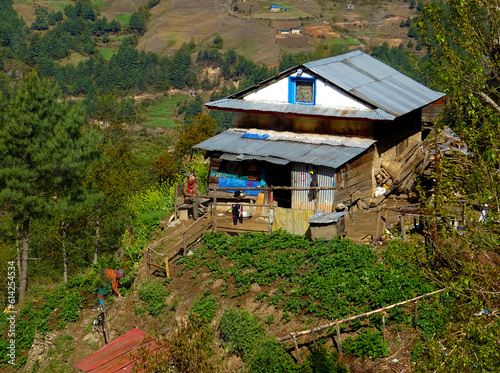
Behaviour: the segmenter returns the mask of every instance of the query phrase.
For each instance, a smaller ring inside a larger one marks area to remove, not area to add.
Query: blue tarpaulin
[[[238,190],[238,188],[245,187],[259,187],[261,186],[259,181],[252,181],[235,179],[222,177],[219,177],[219,181],[218,186],[221,187],[235,187],[235,190],[228,190],[228,192],[234,192]],[[261,192],[258,190],[243,190],[246,195],[256,196]]]

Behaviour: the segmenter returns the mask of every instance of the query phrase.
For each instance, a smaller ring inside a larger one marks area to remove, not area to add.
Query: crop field
[[[123,24],[128,25],[130,21],[131,15],[132,14],[128,13],[126,14],[117,14],[116,13],[115,18]]]
[[[107,48],[99,48],[99,52],[102,57],[106,60],[109,61],[113,55],[114,53],[115,52],[111,49]]]
[[[147,107],[145,111],[146,121],[142,124],[146,126],[157,127],[176,127],[177,123],[172,119],[175,116],[177,103],[181,102],[187,99],[187,96],[178,94],[172,96],[163,98],[163,99],[153,105]]]
[[[413,270],[409,264],[402,259],[400,246],[389,247],[380,258],[370,246],[353,244],[348,240],[318,241],[312,242],[303,237],[279,231],[270,235],[246,233],[230,238],[222,233],[206,234],[203,238],[203,248],[199,249],[191,256],[185,256],[180,259],[194,280],[201,271],[208,271],[210,278],[214,281],[220,280],[224,282],[220,296],[233,298],[245,295],[256,285],[262,290],[258,293],[252,293],[255,302],[267,304],[283,311],[288,315],[303,316],[309,315],[319,319],[336,320],[386,306],[435,290],[432,286],[428,286],[417,270]]]

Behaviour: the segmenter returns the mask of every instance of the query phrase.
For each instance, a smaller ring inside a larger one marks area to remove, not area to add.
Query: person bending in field
[[[118,289],[118,280],[124,276],[124,270],[120,269],[116,270],[105,268],[100,271],[99,276],[98,299],[100,307],[104,308],[104,301],[103,296],[106,291],[111,287],[116,295],[120,298],[122,297]]]

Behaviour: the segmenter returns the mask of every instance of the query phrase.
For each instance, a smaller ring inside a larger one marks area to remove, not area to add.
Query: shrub
[[[140,288],[139,292],[139,296],[142,301],[147,304],[146,310],[154,317],[158,317],[164,313],[167,307],[165,300],[168,295],[169,295],[169,291],[158,282],[151,281],[147,281],[142,284],[141,290]]]
[[[306,358],[304,363],[301,368],[301,373],[348,373],[348,370],[346,366],[341,364],[339,366],[337,363],[337,357],[335,353],[333,353],[323,346],[314,349]]]
[[[192,314],[191,315],[191,319],[193,314],[198,315],[202,323],[210,323],[214,319],[215,315],[218,305],[217,297],[209,295],[209,291],[205,291],[202,295],[193,305],[191,309]]]
[[[368,356],[374,359],[380,357],[389,356],[388,351],[388,343],[382,341],[382,334],[378,331],[369,331],[365,329],[361,331],[359,335],[354,339],[350,337],[347,338],[342,345],[345,354],[350,354],[361,357],[365,357]]]
[[[241,353],[245,356],[252,352],[259,341],[260,342],[264,337],[264,328],[258,319],[246,310],[239,311],[232,308],[227,308],[223,314],[220,323],[220,329],[222,340],[230,345],[237,351]]]
[[[265,373],[269,372],[278,373],[288,373],[299,372],[300,367],[295,366],[291,357],[284,349],[280,342],[273,338],[266,338],[263,340],[259,340],[258,344],[246,360],[249,370],[253,373]]]
[[[82,308],[81,304],[81,300],[82,300],[79,296],[75,291],[69,291],[63,300],[62,305],[61,312],[59,317],[65,321],[76,322],[79,318],[79,312],[80,308]]]

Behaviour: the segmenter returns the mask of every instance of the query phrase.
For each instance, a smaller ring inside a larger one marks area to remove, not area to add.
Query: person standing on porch
[[[196,178],[195,173],[191,172],[188,177],[188,181],[184,184],[183,191],[185,203],[191,203],[193,206],[193,216],[194,220],[198,220],[198,210],[200,205],[199,192],[199,187],[196,182]]]

